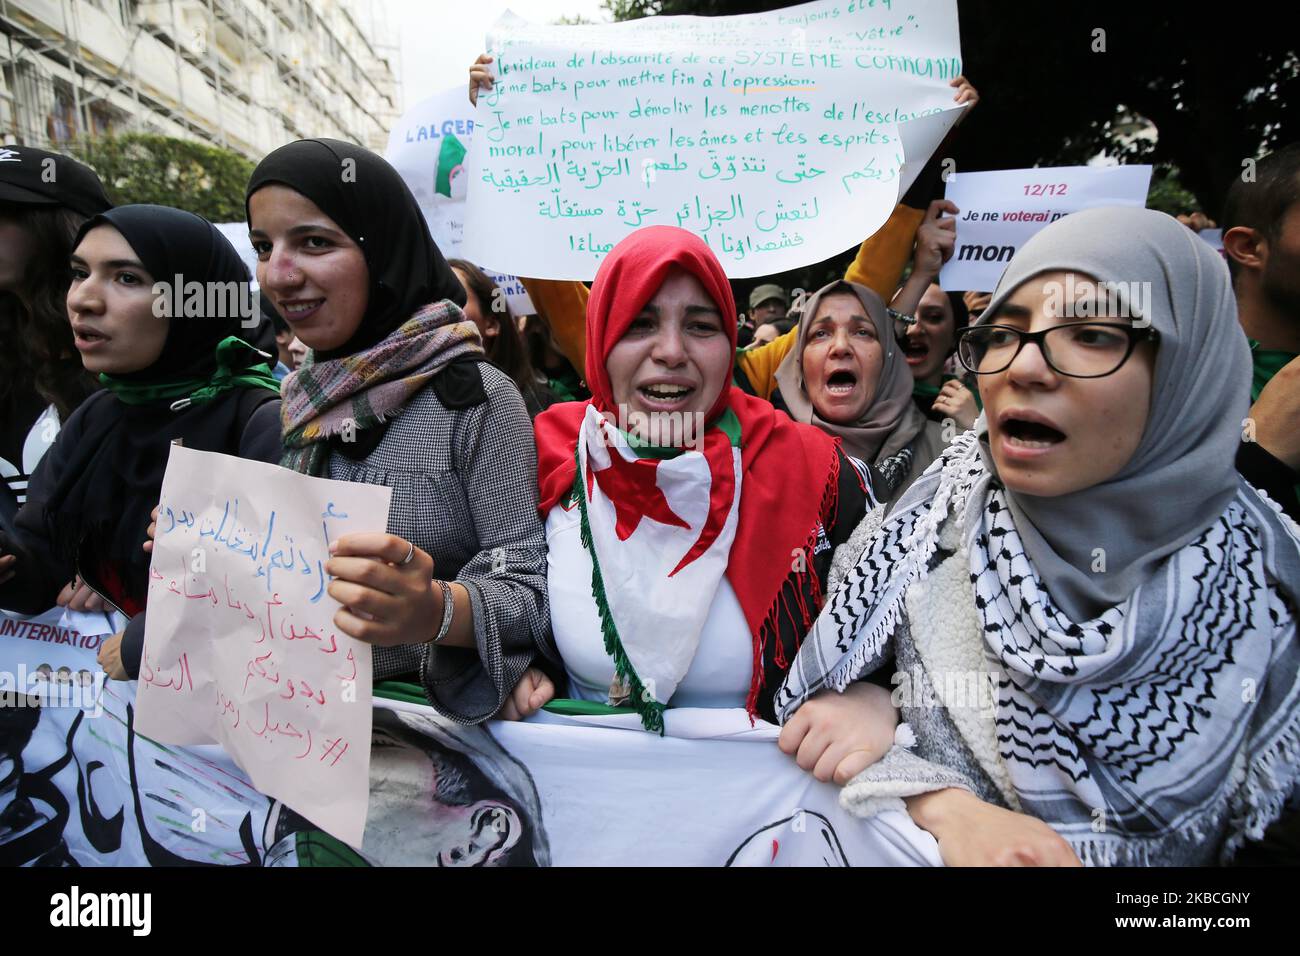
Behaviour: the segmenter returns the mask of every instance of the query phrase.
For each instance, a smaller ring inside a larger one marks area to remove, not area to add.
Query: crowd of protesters
[[[941,290],[938,271],[954,250],[956,209],[929,167],[836,281],[805,294],[758,282],[741,317],[724,266],[697,235],[662,225],[635,230],[604,258],[593,284],[523,278],[536,314],[519,321],[480,265],[442,256],[408,187],[382,157],[343,141],[307,138],[271,152],[254,169],[245,197],[262,321],[253,328],[240,315],[159,315],[155,282],[248,283],[239,254],[215,227],[188,211],[149,205],[112,206],[95,174],[71,158],[17,144],[0,170],[0,471],[0,607],[13,614],[109,608],[130,620],[99,652],[110,679],[134,680],[141,665],[154,513],[171,442],[393,490],[388,532],[341,537],[327,566],[338,631],[374,645],[374,679],[418,683],[430,707],[460,723],[527,718],[556,697],[630,707],[654,731],[670,707],[735,707],[782,727],[778,746],[863,816],[903,805],[951,864],[1206,863],[1297,858],[1300,759],[1300,144],[1276,150],[1231,189],[1221,216],[1223,255],[1170,215],[1134,207],[1089,209],[1047,226],[1016,253],[992,294]],[[707,522],[684,563],[650,584],[669,533],[696,538],[663,495]],[[991,713],[943,696],[949,674],[986,674],[997,701]],[[703,420],[702,440],[626,422]],[[1140,306],[1103,294],[1136,280],[1151,290]],[[492,83],[486,56],[470,67],[470,98]],[[979,95],[959,77],[954,99],[973,106]],[[1053,290],[1076,290],[1064,310]]]

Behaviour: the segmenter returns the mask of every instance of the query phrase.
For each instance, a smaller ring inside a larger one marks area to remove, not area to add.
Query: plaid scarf
[[[422,307],[395,331],[374,346],[338,359],[308,364],[287,376],[283,382],[281,412],[284,449],[281,466],[306,474],[321,476],[326,473],[330,438],[378,426],[399,413],[402,407],[441,370],[460,357],[484,354],[476,325],[450,300],[442,300]]]

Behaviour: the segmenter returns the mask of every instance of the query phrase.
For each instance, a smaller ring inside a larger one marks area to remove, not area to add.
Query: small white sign
[[[955,252],[940,273],[940,286],[946,290],[992,292],[1011,258],[1033,235],[1050,223],[1080,209],[1118,205],[1144,207],[1153,169],[1149,166],[1053,167],[953,174],[947,181],[946,197],[959,208]]]

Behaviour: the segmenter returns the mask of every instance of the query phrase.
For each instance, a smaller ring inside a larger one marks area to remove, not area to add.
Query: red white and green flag
[[[710,608],[727,567],[737,527],[741,485],[741,456],[738,423],[707,430],[701,449],[632,448],[626,436],[590,405],[583,420],[577,451],[583,542],[593,559],[593,594],[600,614],[606,649],[615,661],[616,676],[610,702],[635,705],[648,729],[662,730],[662,711],[692,664]]]

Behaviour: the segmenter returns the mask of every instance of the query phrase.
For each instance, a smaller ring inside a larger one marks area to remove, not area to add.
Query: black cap
[[[0,202],[29,205],[64,206],[88,217],[104,212],[112,207],[101,182],[95,173],[85,165],[67,156],[27,146],[0,145]]]

